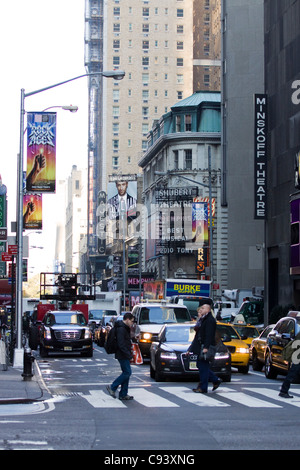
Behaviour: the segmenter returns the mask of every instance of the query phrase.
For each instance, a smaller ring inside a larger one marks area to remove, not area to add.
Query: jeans
[[[282,384],[281,389],[280,391],[283,393],[288,393],[291,383],[298,377],[300,377],[300,364],[294,364],[292,363],[287,375]]]
[[[128,359],[118,359],[122,372],[122,374],[112,383],[111,388],[115,392],[120,384],[121,385],[121,389],[119,393],[119,397],[124,397],[129,394],[128,393],[129,378],[130,378],[132,372],[131,369],[130,360]]]
[[[200,382],[200,387],[202,391],[207,392],[208,386],[208,382],[216,383],[219,379],[218,378],[210,369],[210,363],[207,361],[198,359],[197,362],[197,366],[199,370]]]

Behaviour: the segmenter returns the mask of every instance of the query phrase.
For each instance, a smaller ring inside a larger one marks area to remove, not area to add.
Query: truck
[[[143,292],[143,296],[145,300],[151,301],[164,299],[171,303],[175,303],[181,305],[185,305],[188,309],[192,318],[197,319],[197,308],[205,302],[209,302],[213,308],[213,302],[211,298],[211,281],[191,279],[167,279],[165,280],[159,280],[147,282],[144,283]]]
[[[233,307],[238,308],[241,306],[244,301],[249,299],[250,297],[252,298],[261,299],[263,296],[263,288],[259,287],[254,287],[251,289],[236,289],[222,290],[222,296],[221,300],[227,302],[225,301],[230,301],[234,302],[234,303]]]
[[[37,349],[39,342],[39,331],[44,317],[48,311],[78,311],[83,314],[87,323],[89,320],[89,308],[86,302],[90,300],[95,300],[95,283],[92,275],[84,273],[40,273],[40,300],[30,317],[28,328],[28,333],[29,345],[31,349]]]
[[[230,299],[235,302],[235,308],[232,312],[231,317],[231,322],[235,323],[239,323],[242,321],[246,324],[250,324],[255,325],[258,329],[262,329],[264,325],[264,300],[263,302],[264,289],[261,287],[254,287],[251,289],[242,289],[224,290],[222,293],[225,298]]]

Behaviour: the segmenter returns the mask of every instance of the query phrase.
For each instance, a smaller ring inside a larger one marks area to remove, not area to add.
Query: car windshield
[[[236,332],[234,328],[229,325],[223,325],[217,324],[217,332],[220,334],[221,338],[225,338],[223,337],[228,336],[232,339],[240,339],[237,332]]]
[[[141,310],[140,320],[140,324],[147,324],[152,323],[150,324],[176,323],[185,322],[191,320],[189,312],[186,308],[174,307],[152,306],[154,307],[143,307]]]
[[[71,313],[57,313],[59,314],[52,313],[47,316],[45,324],[49,326],[60,324],[84,325],[86,325],[86,321],[84,315],[81,313],[73,313],[69,312]]]
[[[89,315],[89,319],[92,320],[99,320],[103,317],[104,311],[102,310],[90,310]]]
[[[194,326],[185,326],[187,327],[173,328],[166,328],[165,331],[165,341],[168,342],[181,342],[185,343],[187,342],[191,343],[193,341],[195,334]]]
[[[239,333],[240,336],[245,336],[248,338],[255,338],[259,336],[259,333],[257,329],[252,327],[234,325],[235,330]]]

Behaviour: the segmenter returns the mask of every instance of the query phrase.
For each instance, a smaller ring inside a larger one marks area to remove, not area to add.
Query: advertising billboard
[[[107,187],[107,199],[108,219],[115,220],[121,218],[122,214],[122,211],[126,212],[126,218],[136,218],[137,194],[137,184],[136,175],[118,175],[116,176],[110,176],[110,180]]]
[[[29,192],[55,192],[56,162],[56,113],[50,112],[29,112],[27,115],[27,160],[26,183],[26,190]]]

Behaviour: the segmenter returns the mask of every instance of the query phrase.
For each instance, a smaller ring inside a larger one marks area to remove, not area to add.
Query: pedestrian
[[[196,393],[207,393],[208,387],[208,382],[212,382],[213,386],[212,391],[216,390],[222,382],[210,369],[210,363],[213,359],[215,350],[216,321],[212,313],[210,304],[206,303],[201,306],[197,309],[198,315],[198,320],[195,326],[195,337],[189,349],[189,351],[197,355],[197,365],[199,372],[200,381],[196,389],[192,389]],[[211,350],[213,351],[211,355]]]
[[[124,314],[123,319],[115,322],[116,333],[117,343],[117,349],[115,355],[115,357],[119,362],[122,372],[120,376],[110,385],[112,386],[107,386],[107,390],[110,395],[114,398],[116,398],[116,392],[119,386],[121,386],[119,394],[119,400],[132,400],[133,396],[128,395],[129,380],[132,372],[131,369],[130,361],[132,357],[131,344],[131,333],[130,335],[132,324],[133,326],[134,316],[129,312]]]
[[[290,363],[290,367],[288,373],[283,382],[279,394],[280,397],[287,398],[293,398],[293,396],[289,394],[290,385],[297,377],[300,378],[300,359],[299,354],[300,348],[299,350],[300,342],[300,333],[298,333],[293,341],[290,341],[283,350],[282,353],[283,359]]]

